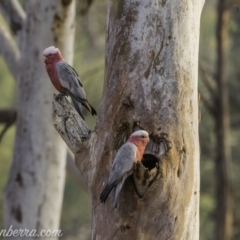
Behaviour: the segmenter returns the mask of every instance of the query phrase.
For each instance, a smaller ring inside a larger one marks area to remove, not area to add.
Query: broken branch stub
[[[89,139],[90,135],[91,132],[86,123],[76,111],[71,104],[68,99],[61,94],[57,95],[57,97],[54,93],[53,107],[55,113],[58,117],[54,126],[63,139],[74,154],[80,151],[82,145],[85,140]]]

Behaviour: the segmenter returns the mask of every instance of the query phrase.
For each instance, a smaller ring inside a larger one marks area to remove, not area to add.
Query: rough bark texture
[[[119,0],[113,1],[109,0],[109,5],[107,25],[106,68],[104,88],[96,129],[90,136],[89,140],[84,143],[75,154],[77,166],[87,182],[92,201],[92,239],[143,239],[168,239],[197,240],[199,236],[199,153],[198,130],[198,100],[197,87],[198,51],[200,18],[203,2],[194,0],[188,1]],[[120,194],[119,205],[117,209],[112,209],[113,193],[104,205],[100,203],[99,197],[108,177],[113,160],[117,151],[135,129],[143,129],[149,132],[151,140],[145,152],[143,165],[135,166],[134,176],[127,179]],[[72,131],[66,131],[68,135]]]
[[[98,123],[98,140],[95,147],[103,150],[98,156],[96,168],[102,177],[102,181],[94,178],[91,187],[93,207],[93,239],[123,239],[127,238],[132,239],[198,239],[199,170],[197,78],[198,58],[199,23],[202,4],[197,1],[111,1],[109,7],[106,62],[106,76],[103,96]],[[144,198],[140,199],[135,192],[131,179],[126,182],[120,197],[119,209],[112,210],[112,195],[106,205],[99,204],[99,194],[109,173],[109,166],[112,162],[115,152],[133,130],[136,125],[151,133],[151,140],[154,147],[146,150],[157,157],[159,161],[158,176],[152,184]],[[160,153],[160,140],[170,144],[162,156]],[[107,136],[99,143],[104,133],[108,132]],[[107,227],[112,230],[105,232]]]
[[[60,217],[65,176],[65,165],[66,147],[52,125],[54,114],[52,110],[52,104],[53,88],[46,73],[42,55],[43,50],[50,45],[54,45],[59,46],[66,60],[71,63],[73,55],[75,25],[74,21],[75,13],[75,1],[59,1],[57,5],[55,0],[46,1],[36,0],[29,0],[26,4],[26,19],[18,35],[17,42],[19,49],[20,57],[18,63],[18,73],[16,78],[18,91],[17,106],[17,128],[15,142],[13,161],[7,186],[4,193],[4,220],[6,230],[13,224],[13,228],[19,228],[36,229],[39,231],[42,229],[58,229]]]
[[[217,182],[216,191],[216,199],[217,203],[216,212],[217,221],[216,232],[215,240],[230,240],[232,236],[232,205],[231,182],[231,153],[229,137],[230,126],[229,125],[229,106],[227,70],[226,67],[228,30],[227,25],[229,21],[229,11],[228,6],[229,2],[224,0],[218,0],[218,16],[216,36],[217,38],[217,64],[216,68],[217,76],[216,76],[218,92],[217,99],[217,107],[218,111],[216,112],[215,117],[217,136],[217,145],[216,168],[216,184]]]

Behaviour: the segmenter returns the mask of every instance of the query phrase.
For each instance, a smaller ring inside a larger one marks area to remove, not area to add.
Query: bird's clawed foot
[[[67,96],[67,94],[63,93],[61,93],[55,96],[55,100],[58,101],[62,98]]]
[[[158,173],[159,173],[158,168],[159,170],[158,164],[158,160],[154,155],[150,154],[144,154],[143,159],[142,161],[134,164],[133,178],[135,187],[138,194],[140,198],[144,197],[148,189],[152,183],[156,178]]]

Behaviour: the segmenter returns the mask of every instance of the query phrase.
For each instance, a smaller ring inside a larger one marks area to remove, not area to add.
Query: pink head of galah
[[[143,146],[141,147],[145,147],[149,141],[149,136],[148,132],[147,132],[143,130],[138,130],[131,134],[130,139],[129,137],[128,142],[132,142],[133,143],[138,147]]]
[[[51,64],[55,62],[57,62],[63,60],[61,53],[59,49],[53,46],[51,46],[47,48],[43,51],[44,62],[47,64]]]
[[[146,145],[148,144],[149,140],[149,136],[148,132],[147,132],[143,130],[139,130],[133,133],[132,134],[128,140],[128,142],[130,142],[136,145],[137,149],[136,156],[134,160],[134,162],[137,162],[142,160]]]

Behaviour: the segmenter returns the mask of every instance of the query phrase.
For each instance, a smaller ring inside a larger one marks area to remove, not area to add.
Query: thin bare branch
[[[20,53],[18,47],[17,47],[15,42],[8,30],[1,24],[0,27],[0,53],[3,57],[10,71],[14,77],[16,79],[18,72],[18,66],[20,55]]]
[[[5,125],[1,132],[0,133],[0,143],[5,133],[7,132],[8,128],[12,126],[12,124],[14,124],[16,120],[17,116],[16,110],[14,109],[1,109],[0,112],[0,123],[5,123]]]
[[[9,25],[10,28],[15,35],[16,35],[19,30],[21,30],[26,19],[26,14],[18,0],[1,0],[0,3],[1,8],[4,16]]]
[[[216,99],[217,95],[216,92],[216,88],[215,84],[213,80],[210,76],[206,71],[202,63],[201,62],[200,60],[199,62],[199,71],[201,78],[203,81],[205,85],[209,91],[211,95],[212,98],[215,99]]]
[[[16,114],[16,109],[0,109],[0,123],[7,123],[9,122],[16,121],[17,113]]]

